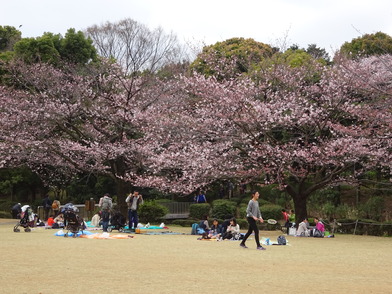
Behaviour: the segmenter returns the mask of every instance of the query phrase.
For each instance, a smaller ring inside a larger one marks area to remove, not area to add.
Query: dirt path
[[[29,233],[13,233],[12,228],[15,223],[13,220],[0,220],[0,246],[1,258],[0,293],[136,293],[292,293],[392,293],[392,288],[390,268],[392,257],[392,238],[343,235],[324,239],[288,237],[289,246],[268,246],[266,251],[256,251],[254,239],[247,241],[248,249],[240,249],[238,241],[198,241],[193,235],[135,235],[133,239],[117,240],[104,240],[60,237],[54,236],[55,230],[38,228]],[[261,232],[261,236],[275,241],[280,232]],[[171,227],[174,232],[189,233],[191,228]]]

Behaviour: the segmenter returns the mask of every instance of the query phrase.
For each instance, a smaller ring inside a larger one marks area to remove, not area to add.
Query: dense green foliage
[[[365,219],[338,219],[337,222],[338,225],[335,231],[339,233],[349,234],[362,235],[385,236],[392,236],[392,222],[379,223],[373,220]]]
[[[235,76],[235,75],[249,72],[263,60],[272,56],[275,50],[270,46],[252,39],[237,38],[233,38],[222,42],[218,42],[213,45],[204,47],[202,53],[199,54],[195,61],[191,64],[190,68],[207,76],[215,75],[219,78],[224,78],[226,73],[230,76]],[[234,72],[225,72],[226,66],[232,62],[236,64]]]
[[[207,203],[202,203],[204,204],[192,204],[189,209],[190,211],[190,217],[200,220],[204,219],[205,217],[210,215],[211,206]]]
[[[47,188],[36,173],[32,172],[28,167],[23,166],[15,168],[6,168],[0,169],[0,195],[9,195],[9,200],[12,202],[19,202],[34,201],[37,196],[43,195],[47,192]]]
[[[230,216],[235,216],[236,214],[236,205],[234,202],[226,200],[214,200],[212,204],[212,217],[220,219],[224,219]]]
[[[340,51],[341,53],[350,58],[362,57],[375,55],[392,54],[392,37],[387,34],[380,32],[373,34],[366,34],[360,37],[354,39],[350,42],[346,42],[341,46]]]
[[[21,40],[14,45],[15,56],[22,59],[27,63],[35,63],[39,62],[50,63],[56,66],[61,61],[78,64],[85,64],[91,61],[95,61],[97,58],[96,50],[92,44],[92,40],[86,39],[81,31],[76,32],[75,29],[70,28],[63,38],[60,34],[44,33],[43,36],[35,38],[25,38]]]
[[[280,220],[282,217],[282,212],[281,214],[282,207],[278,205],[270,204],[266,204],[268,205],[264,205],[260,206],[260,210],[263,218],[265,220],[271,219]]]
[[[156,223],[161,221],[164,216],[168,213],[168,209],[165,207],[159,204],[154,201],[145,201],[143,205],[141,205],[139,209],[138,214],[139,217],[141,222],[145,222]]]
[[[14,27],[10,26],[0,26],[0,52],[2,52],[11,51],[15,43],[18,42],[21,38],[21,32]]]

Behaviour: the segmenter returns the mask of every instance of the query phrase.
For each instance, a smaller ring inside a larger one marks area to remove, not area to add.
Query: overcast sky
[[[315,44],[319,47],[324,48],[331,54],[344,43],[367,33],[373,33],[381,31],[392,36],[392,0],[271,0],[267,1],[259,0],[200,0],[196,1],[188,0],[70,0],[66,1],[52,0],[3,0],[0,6],[0,25],[11,25],[22,31],[22,37],[39,37],[45,32],[59,33],[64,36],[68,28],[82,30],[95,24],[99,25],[108,21],[114,22],[127,18],[135,20],[153,29],[160,26],[167,32],[173,32],[182,40],[190,42],[201,43],[208,45],[234,37],[252,38],[257,41],[280,47],[284,42],[288,45],[295,44],[305,48],[310,44]]]

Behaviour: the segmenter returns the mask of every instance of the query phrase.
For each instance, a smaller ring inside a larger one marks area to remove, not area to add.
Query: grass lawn
[[[338,235],[334,238],[303,238],[288,236],[289,246],[267,246],[267,251],[257,251],[253,237],[247,241],[248,249],[239,248],[239,241],[198,241],[197,236],[189,235],[191,228],[186,228],[171,226],[170,231],[187,234],[177,235],[156,235],[134,234],[132,239],[108,240],[58,237],[53,235],[57,230],[36,228],[31,232],[12,232],[16,221],[0,219],[0,248],[1,260],[0,293],[75,293],[248,293],[392,293],[391,271],[392,253],[392,238],[365,236]],[[281,232],[263,232],[259,235],[275,241]]]

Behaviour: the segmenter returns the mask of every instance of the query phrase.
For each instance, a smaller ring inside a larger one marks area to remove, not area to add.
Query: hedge
[[[205,216],[209,216],[210,214],[211,207],[210,204],[206,203],[201,203],[203,204],[191,204],[189,208],[190,213],[190,217],[201,220],[205,218]]]
[[[159,204],[154,201],[145,201],[143,205],[140,206],[138,214],[139,217],[141,222],[151,222],[155,223],[160,222],[165,215],[169,212],[167,208]]]
[[[229,216],[235,216],[236,214],[236,206],[234,202],[226,200],[217,200],[213,202],[212,213],[212,217],[220,219],[224,219]]]
[[[267,205],[262,205],[260,208],[261,213],[264,220],[272,219],[276,220],[280,220],[282,218],[282,214],[281,210],[283,209],[281,206],[273,204],[265,204]]]
[[[367,219],[361,219],[357,220],[351,219],[340,219],[336,221],[338,225],[335,232],[347,234],[352,234],[361,235],[384,236],[392,236],[392,222],[388,222],[382,223]]]
[[[12,218],[12,216],[10,212],[6,211],[0,211],[0,218]]]

